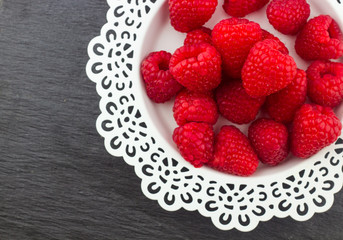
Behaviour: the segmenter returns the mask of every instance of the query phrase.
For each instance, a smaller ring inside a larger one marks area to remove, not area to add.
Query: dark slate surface
[[[181,210],[174,212],[166,212],[154,201],[147,199],[140,190],[140,179],[136,177],[132,168],[124,163],[122,159],[110,156],[104,149],[103,140],[98,134],[95,128],[95,122],[99,113],[98,104],[99,98],[95,90],[95,86],[87,77],[84,69],[88,58],[86,50],[88,42],[99,33],[101,27],[105,22],[106,11],[108,7],[106,1],[94,0],[0,0],[0,78],[0,239],[245,239],[342,239],[343,192],[337,194],[332,208],[326,213],[317,214],[308,222],[297,222],[290,218],[276,219],[261,224],[251,233],[242,233],[236,230],[228,231],[217,230],[207,218],[201,217],[198,213]]]

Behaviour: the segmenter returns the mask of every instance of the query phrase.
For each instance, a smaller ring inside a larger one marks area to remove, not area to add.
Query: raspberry
[[[289,54],[289,51],[285,45],[280,39],[269,32],[263,29],[262,30],[262,40],[268,39],[272,39],[276,41],[277,41],[280,46],[280,51],[286,54]]]
[[[186,124],[188,122],[202,122],[211,124],[215,124],[218,118],[218,112],[216,102],[215,102],[211,93],[202,93],[192,92],[186,89],[185,89],[176,96],[173,108],[174,115],[173,113],[174,118],[179,126]]]
[[[170,21],[172,26],[178,31],[183,32],[188,32],[195,29],[199,28],[203,25],[210,19],[214,12],[218,3],[218,0],[168,0],[169,7]]]
[[[296,39],[295,44],[295,49],[298,55],[302,58],[306,60],[321,60],[336,59],[343,55],[343,35],[338,25],[334,19],[327,15],[320,15],[310,20],[299,33]]]
[[[308,95],[311,101],[315,103],[323,106],[334,107],[338,106],[343,100],[343,63],[335,62],[318,60],[311,63],[307,70],[308,86]]]
[[[211,45],[206,43],[191,45],[186,45],[179,48],[175,51],[170,60],[170,65],[169,63],[170,70],[175,79],[182,85],[192,91],[200,92],[204,92],[209,91],[217,87],[221,81],[221,57],[217,50]]]
[[[230,18],[231,19],[225,19],[221,21],[215,25],[212,31],[212,40],[213,44],[217,49],[222,56],[223,66],[223,70],[229,77],[236,78],[241,78],[241,70],[250,50],[254,45],[256,43],[262,39],[262,31],[259,24],[253,22],[246,19]]]
[[[316,153],[325,147],[335,142],[341,133],[342,125],[340,121],[336,116],[332,109],[328,107],[323,107],[319,105],[304,104],[296,113],[294,118],[290,136],[291,144],[291,152],[296,156],[302,158],[308,158]]]
[[[280,51],[281,47],[275,40],[267,39],[257,43],[251,50],[245,63],[242,70],[242,75],[243,85],[248,94],[253,97],[267,96],[284,88],[291,83],[297,72],[297,66],[292,57]]]
[[[174,79],[169,70],[169,63],[171,56],[171,54],[165,51],[160,51],[156,52],[152,52],[142,61],[140,70],[144,81],[147,94],[150,99],[157,103],[162,103],[168,101],[182,89],[182,86]]]
[[[293,35],[297,34],[302,27],[306,24],[307,20],[310,15],[310,5],[304,0],[272,0],[268,6],[266,11],[268,20],[273,27],[280,32],[287,35]]]
[[[192,45],[201,43],[205,43],[212,44],[211,33],[211,29],[205,27],[201,27],[201,28],[193,30],[187,33],[186,37],[184,41],[184,45]]]
[[[219,111],[223,117],[234,123],[241,124],[245,124],[253,121],[256,117],[259,111],[265,100],[265,97],[252,98],[247,94],[240,81],[233,81],[221,85],[217,88],[216,93],[216,100],[218,107]]]
[[[256,170],[258,166],[259,162],[258,158],[251,145],[248,139],[239,129],[234,126],[224,125],[220,130],[219,134],[215,138],[214,152],[214,156],[213,160],[208,162],[209,166],[215,169],[227,173],[242,176],[249,176],[253,174]]]
[[[209,161],[213,159],[214,145],[214,134],[213,130],[212,125],[205,123],[201,123],[191,122],[175,129],[173,133],[173,140],[176,144],[183,158],[197,168],[201,166]]]
[[[243,17],[249,14],[258,10],[264,6],[270,1],[268,0],[225,0],[223,6],[225,12],[231,16],[236,17]]]
[[[307,82],[306,73],[304,70],[298,69],[295,77],[289,85],[285,88],[271,95],[267,96],[265,106],[266,110],[270,117],[279,122],[288,123],[292,121],[295,113],[299,107],[303,105],[306,99],[307,89]]]
[[[272,166],[278,165],[281,162],[287,157],[289,153],[288,132],[287,128],[283,124],[270,119],[262,118],[255,121],[249,126],[248,133],[248,137],[250,142],[262,163]]]

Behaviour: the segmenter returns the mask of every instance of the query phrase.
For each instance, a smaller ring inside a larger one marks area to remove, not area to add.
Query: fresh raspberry
[[[294,35],[298,33],[302,27],[306,24],[307,20],[310,15],[310,5],[304,0],[272,0],[268,6],[266,11],[268,20],[273,27],[280,32],[287,35]]]
[[[157,103],[162,103],[168,101],[182,89],[182,85],[181,85],[174,79],[169,70],[169,63],[171,56],[170,52],[162,51],[152,52],[142,61],[140,70],[144,81],[147,94],[150,99]]]
[[[170,60],[170,64],[169,65],[171,73],[174,77],[179,83],[187,88],[192,91],[200,92],[204,92],[209,91],[215,88],[220,84],[221,80],[221,57],[217,50],[212,45],[205,43],[200,44],[192,45],[186,45],[179,48],[175,51]]]
[[[253,98],[248,95],[242,85],[241,81],[233,81],[221,85],[217,88],[215,96],[219,111],[223,117],[234,123],[241,124],[245,124],[253,121],[256,117],[259,111],[265,100],[265,97],[261,97]]]
[[[169,12],[171,25],[178,31],[183,32],[188,32],[196,29],[202,26],[210,19],[214,12],[218,3],[218,0],[169,0]]]
[[[262,40],[268,39],[272,39],[276,41],[277,41],[280,46],[280,51],[286,54],[289,54],[289,51],[285,45],[280,39],[269,32],[263,29],[262,30]]]
[[[265,106],[266,110],[270,117],[279,122],[288,123],[292,121],[294,117],[295,111],[303,105],[306,99],[307,89],[307,82],[306,73],[304,70],[298,69],[295,77],[289,85],[285,88],[271,95],[267,96]]]
[[[268,0],[225,0],[223,6],[225,12],[231,16],[236,17],[243,17],[262,8],[264,6],[270,1]]]
[[[322,60],[337,59],[343,55],[343,35],[341,30],[339,26],[334,19],[327,15],[321,15],[316,17],[309,20],[308,22],[299,33],[296,39],[295,44],[295,49],[298,55],[305,60]]]
[[[308,96],[312,102],[323,106],[334,107],[338,106],[342,102],[343,98],[343,63],[337,62],[332,62],[328,60],[324,61],[318,60],[311,63],[307,70],[308,86]]]
[[[335,114],[331,108],[318,105],[304,104],[296,113],[291,130],[290,136],[291,144],[291,152],[296,156],[300,158],[308,158],[316,153],[325,147],[335,142],[341,133],[342,125],[340,121]]]
[[[212,160],[214,151],[214,134],[213,130],[212,125],[205,123],[201,123],[191,122],[176,128],[173,133],[173,140],[176,144],[183,158],[197,168],[201,166],[211,160]]]
[[[184,41],[184,45],[192,45],[202,43],[207,43],[212,44],[211,33],[211,29],[205,27],[201,27],[201,28],[193,30],[187,33],[186,37]]]
[[[291,83],[297,72],[297,67],[294,59],[290,56],[280,51],[281,47],[275,40],[267,39],[257,43],[251,50],[245,63],[242,70],[242,75],[243,85],[248,94],[253,97],[267,96],[284,88]]]
[[[241,78],[241,70],[250,50],[254,45],[256,43],[262,39],[262,31],[259,24],[246,19],[232,18],[222,20],[213,27],[212,34],[212,41],[214,45],[222,56],[223,65],[223,69],[226,74],[230,77],[235,78]]]
[[[239,129],[234,126],[225,125],[221,129],[217,136],[215,138],[214,152],[214,156],[213,160],[208,162],[209,166],[215,169],[227,173],[242,176],[249,176],[253,174],[256,170],[258,166],[259,162],[258,158],[251,145],[248,139]]]
[[[186,89],[185,89],[176,96],[173,108],[173,115],[176,122],[180,127],[188,122],[202,122],[211,124],[215,124],[218,118],[218,113],[217,106],[212,93],[202,93],[192,92]]]
[[[285,125],[282,124],[271,119],[262,118],[255,121],[249,126],[248,133],[248,137],[250,142],[262,163],[272,166],[278,165],[281,162],[288,156],[289,152],[288,131]]]

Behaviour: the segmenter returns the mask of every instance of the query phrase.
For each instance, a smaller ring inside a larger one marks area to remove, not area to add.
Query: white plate
[[[255,228],[260,221],[267,221],[274,216],[282,218],[288,216],[300,221],[308,220],[314,213],[327,211],[332,205],[335,193],[341,189],[343,181],[343,141],[342,136],[334,143],[306,161],[291,157],[278,167],[266,167],[261,164],[255,174],[250,177],[240,177],[221,173],[206,167],[194,168],[181,157],[171,137],[176,124],[172,115],[172,101],[164,104],[155,104],[147,98],[139,70],[142,59],[151,51],[164,50],[171,52],[182,45],[185,34],[177,32],[171,27],[169,21],[167,1],[161,0],[137,0],[115,1],[107,0],[110,8],[107,14],[107,23],[102,27],[100,35],[91,40],[88,47],[89,61],[86,67],[88,77],[96,83],[96,89],[101,98],[99,105],[101,113],[97,121],[97,130],[104,138],[104,143],[108,152],[114,156],[122,156],[127,163],[133,166],[138,177],[142,179],[141,189],[147,197],[157,201],[166,210],[173,211],[183,208],[190,211],[197,210],[201,215],[211,218],[215,226],[223,230],[235,228],[241,231],[249,231]],[[284,41],[299,68],[306,69],[309,63],[302,60],[294,53],[294,38],[280,34],[269,24],[265,14],[266,6],[257,12],[250,14],[246,18],[257,22],[264,28]],[[335,0],[320,1],[308,0],[311,6],[311,18],[319,14],[329,14],[343,27],[342,4]],[[212,27],[221,19],[230,17],[224,13],[220,0],[215,14],[205,26]],[[221,117],[215,127],[216,131],[222,124],[231,124]],[[343,116],[343,107],[339,106],[335,111],[341,120]],[[246,134],[247,126],[237,126]]]

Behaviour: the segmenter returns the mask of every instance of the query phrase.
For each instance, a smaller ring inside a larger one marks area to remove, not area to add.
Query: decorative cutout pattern
[[[329,151],[318,158],[319,160],[313,163],[312,168],[299,170],[282,179],[259,182],[247,185],[220,181],[199,175],[193,168],[188,168],[176,159],[170,157],[163,147],[159,145],[150,131],[146,120],[146,112],[142,112],[136,106],[137,99],[134,90],[137,80],[133,78],[134,74],[134,60],[137,48],[137,42],[144,37],[140,29],[144,24],[143,20],[150,18],[151,10],[164,1],[148,0],[107,0],[110,7],[107,16],[108,22],[103,26],[100,36],[96,37],[89,43],[88,52],[90,58],[86,68],[87,74],[91,80],[95,82],[97,91],[101,98],[100,105],[101,113],[97,122],[97,129],[104,138],[106,148],[110,154],[117,156],[123,156],[127,163],[134,166],[137,174],[142,180],[142,189],[146,196],[159,202],[162,207],[173,212],[181,207],[191,211],[197,210],[203,215],[210,218],[217,227],[224,230],[235,228],[242,231],[249,231],[256,227],[260,221],[266,221],[274,216],[281,217],[289,216],[301,221],[309,219],[314,213],[326,211],[332,205],[334,193],[341,189],[343,177],[343,139],[339,138]],[[342,3],[337,0],[338,5]]]

